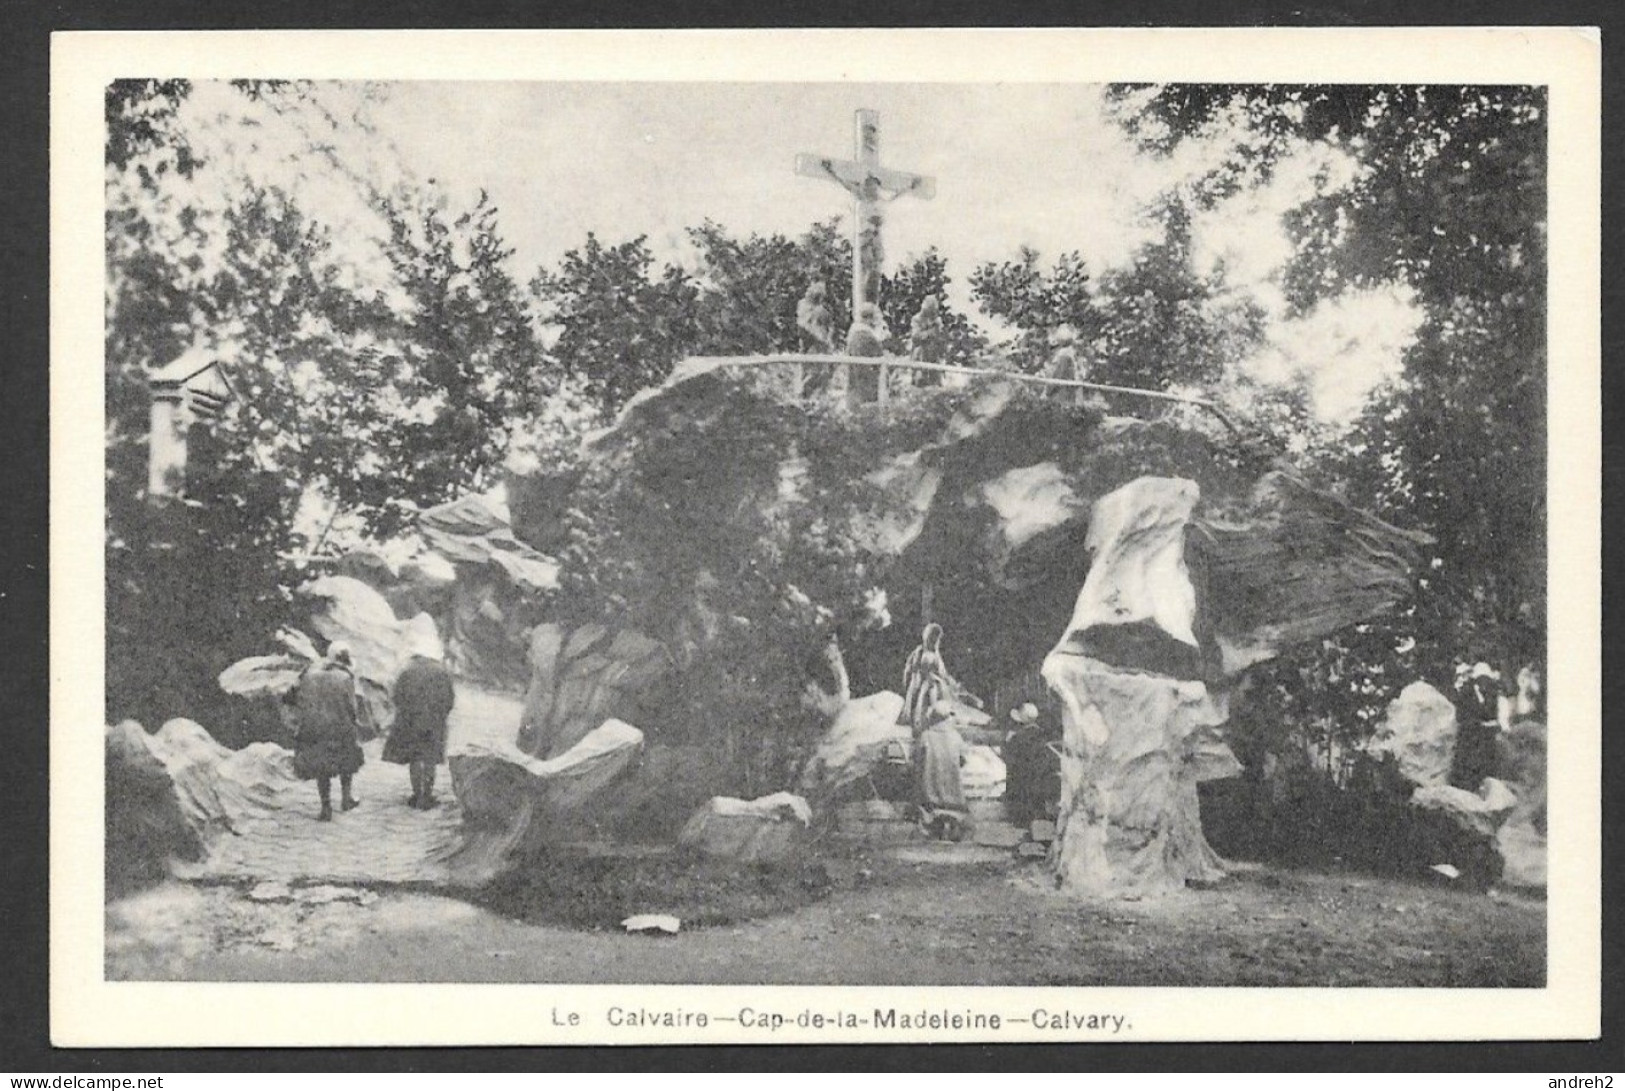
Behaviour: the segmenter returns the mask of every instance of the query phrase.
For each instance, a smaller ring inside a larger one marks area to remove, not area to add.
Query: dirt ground
[[[991,854],[943,854],[917,850],[831,861],[827,897],[785,914],[671,934],[628,934],[611,925],[593,930],[521,922],[440,893],[406,887],[274,884],[165,884],[107,907],[107,977],[128,980],[956,985],[1535,987],[1545,983],[1546,915],[1542,900],[1421,882],[1243,866],[1215,887],[1140,901],[1080,899],[1051,890],[1039,866]]]

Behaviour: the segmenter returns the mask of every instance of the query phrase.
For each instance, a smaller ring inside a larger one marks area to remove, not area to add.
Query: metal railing
[[[1222,407],[1210,399],[1198,396],[1068,379],[990,368],[978,368],[927,362],[897,356],[861,357],[832,354],[781,353],[750,356],[725,356],[691,357],[683,362],[684,370],[710,370],[716,368],[792,368],[791,381],[798,398],[805,387],[805,366],[870,368],[878,370],[877,403],[884,407],[890,394],[888,379],[892,370],[928,373],[966,377],[990,377],[1013,382],[1192,405],[1210,413],[1235,435],[1242,436],[1244,432]]]

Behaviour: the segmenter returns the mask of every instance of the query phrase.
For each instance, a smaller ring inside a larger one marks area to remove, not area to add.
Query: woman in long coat
[[[446,667],[436,659],[424,654],[415,654],[398,677],[393,694],[396,713],[383,753],[384,760],[408,766],[412,789],[409,806],[427,811],[435,806],[433,791],[436,768],[444,759],[447,733],[447,721],[455,701],[452,679]]]
[[[289,695],[296,726],[294,768],[299,778],[316,780],[321,806],[318,821],[331,821],[333,814],[330,799],[331,779],[338,776],[341,786],[341,808],[346,812],[359,805],[352,788],[352,778],[365,761],[358,739],[359,709],[348,647],[335,643],[326,660],[309,668]]]

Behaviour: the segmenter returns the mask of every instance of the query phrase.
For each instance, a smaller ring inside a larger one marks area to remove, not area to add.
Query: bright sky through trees
[[[358,196],[357,178],[389,191],[397,182],[429,183],[466,208],[483,188],[501,211],[501,231],[514,250],[512,274],[521,282],[593,233],[610,244],[645,234],[657,259],[687,264],[693,258],[683,231],[710,219],[734,233],[800,233],[811,223],[851,212],[841,194],[792,173],[796,153],[851,154],[853,112],[861,106],[880,110],[882,163],[937,177],[937,198],[894,202],[887,210],[886,259],[892,265],[935,246],[949,262],[952,304],[971,313],[967,277],[983,262],[1011,260],[1022,245],[1035,248],[1045,263],[1076,249],[1095,272],[1128,261],[1151,234],[1138,212],[1150,198],[1192,177],[1225,151],[1229,141],[1187,142],[1168,160],[1141,155],[1108,116],[1100,88],[1084,85],[481,83],[425,81],[379,85],[317,84],[316,96],[331,118],[316,143],[332,150],[327,163],[310,161],[309,137],[222,84],[199,84],[182,117],[204,152],[256,181],[282,181],[310,213],[340,229],[365,270],[379,227]],[[1403,292],[1377,291],[1272,327],[1269,348],[1242,369],[1264,382],[1305,379],[1323,418],[1349,417],[1380,378],[1395,372],[1415,319]],[[1253,296],[1272,317],[1283,306],[1275,279],[1291,252],[1281,216],[1320,188],[1336,188],[1352,178],[1355,165],[1320,148],[1308,148],[1265,189],[1248,191],[1193,224],[1197,261],[1222,264],[1233,290]]]

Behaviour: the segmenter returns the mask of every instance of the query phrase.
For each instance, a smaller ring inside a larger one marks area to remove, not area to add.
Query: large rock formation
[[[1140,477],[1094,503],[1086,545],[1094,559],[1064,635],[1044,663],[1043,676],[1062,701],[1064,732],[1060,823],[1052,860],[1063,888],[1093,893],[1166,889],[1222,876],[1222,864],[1202,834],[1196,785],[1241,771],[1218,731],[1227,718],[1226,686],[1236,672],[1298,641],[1317,637],[1399,602],[1416,559],[1414,537],[1327,502],[1306,487],[1274,473],[1253,493],[1254,509],[1228,513],[1223,524],[1196,519],[1200,490],[1192,480]]]
[[[661,741],[676,703],[650,696],[663,676],[681,693],[782,694],[775,707],[795,707],[810,678],[785,667],[838,626],[854,693],[895,689],[901,666],[926,619],[944,625],[958,679],[984,694],[1007,679],[1029,678],[1039,662],[1066,705],[1070,821],[1056,857],[1066,884],[1081,889],[1148,887],[1213,876],[1218,863],[1201,835],[1194,785],[1237,769],[1219,736],[1229,685],[1246,666],[1390,608],[1407,595],[1422,539],[1386,525],[1283,472],[1264,473],[1255,450],[1221,429],[1156,417],[1118,417],[996,377],[909,392],[885,406],[795,397],[775,361],[685,361],[665,384],[633,397],[614,424],[590,438],[570,473],[509,482],[517,538],[558,558],[559,615],[605,619],[604,626],[541,625],[530,639],[523,754],[559,756],[606,716],[622,717]],[[835,733],[805,787],[823,792],[854,763]],[[853,604],[881,587],[895,622],[888,631],[850,624]],[[719,705],[714,725],[686,723],[672,740],[688,746],[738,726]],[[796,626],[807,638],[803,653],[768,652],[772,637]],[[723,685],[690,676],[696,670],[721,671]]]
[[[602,625],[589,624],[570,629],[551,623],[536,627],[530,645],[531,676],[516,744],[525,754],[545,760],[563,755],[606,720],[617,718],[642,722],[643,703],[653,685],[670,670],[670,659],[662,645],[630,629],[612,630]]]
[[[517,861],[552,844],[590,833],[594,827],[591,803],[635,760],[643,744],[643,733],[634,727],[613,718],[596,727],[559,756],[543,761],[509,747],[466,746],[448,758],[454,789],[464,813],[464,838],[446,860],[454,880],[481,883]]]
[[[203,727],[192,720],[175,719],[151,735],[132,720],[107,728],[106,788],[107,870],[109,892],[118,893],[165,876],[179,865],[200,863],[221,837],[239,835],[251,824],[268,818],[279,803],[279,794],[296,786],[290,751],[271,743],[256,743],[235,752],[221,746]]]
[[[1192,481],[1146,477],[1124,486],[1095,503],[1086,545],[1095,557],[1064,636],[1044,663],[1043,676],[1061,700],[1063,713],[1062,791],[1054,865],[1064,888],[1097,893],[1121,888],[1152,889],[1222,876],[1219,859],[1202,836],[1196,784],[1202,779],[1233,775],[1241,767],[1212,731],[1226,720],[1226,710],[1201,678],[1200,651],[1194,629],[1197,601],[1185,561],[1186,530],[1200,492]]]
[[[1453,761],[1457,728],[1456,710],[1448,698],[1426,682],[1418,681],[1407,685],[1390,704],[1366,751],[1376,756],[1392,756],[1402,778],[1419,788],[1448,785]]]

